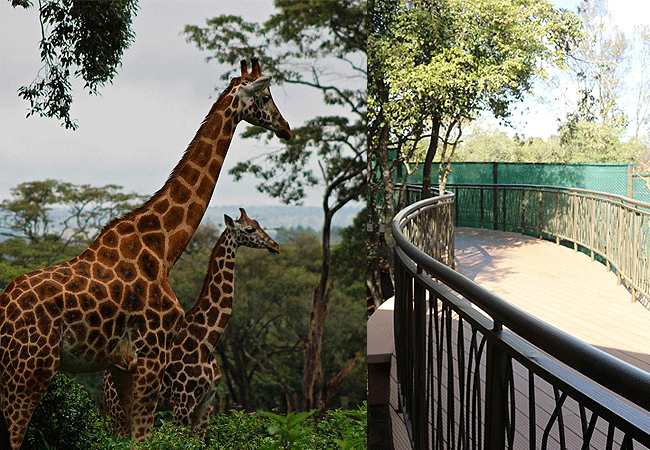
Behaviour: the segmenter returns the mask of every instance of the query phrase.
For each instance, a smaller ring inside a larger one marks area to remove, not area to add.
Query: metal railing
[[[599,258],[609,269],[614,271],[630,292],[633,300],[640,302],[650,310],[650,203],[645,203],[617,195],[574,188],[525,185],[460,185],[449,185],[448,189],[456,194],[454,210],[456,226],[496,229],[506,231],[515,231],[554,240],[558,243],[572,244],[574,249],[585,251],[594,259]],[[414,200],[420,186],[407,186],[407,199]],[[430,241],[437,241],[438,237],[429,236]]]
[[[404,230],[406,238],[429,256],[451,267],[454,267],[454,250],[455,246],[454,233],[454,194],[449,193],[435,197],[433,201],[416,203],[410,211],[410,226]]]
[[[395,345],[400,401],[414,449],[509,449],[650,448],[650,374],[617,359],[562,332],[518,309],[425,253],[409,240],[414,228],[420,231],[419,212],[443,200],[439,197],[415,203],[398,213],[391,225],[395,248]],[[550,203],[546,196],[558,196],[558,191],[538,190],[538,204],[553,205],[555,211],[574,211],[561,202]],[[547,220],[569,220],[555,217],[545,208],[539,208],[542,226],[535,229],[526,219],[517,224],[546,233]],[[602,208],[588,202],[580,208]],[[527,207],[522,216],[536,215]],[[525,193],[525,204],[530,205],[530,193]],[[501,191],[496,188],[497,200],[502,202]],[[580,199],[580,192],[566,194]],[[631,222],[630,227],[639,227],[639,222]],[[574,200],[570,200],[571,208],[577,208]],[[509,224],[507,211],[503,224]],[[460,213],[456,221],[466,220]]]

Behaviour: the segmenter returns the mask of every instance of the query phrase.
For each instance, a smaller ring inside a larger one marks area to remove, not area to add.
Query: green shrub
[[[211,420],[206,433],[206,442],[210,449],[221,450],[257,450],[271,441],[267,433],[266,428],[267,424],[265,420],[256,413],[247,413],[236,411],[232,411],[228,414],[219,414],[214,416]]]
[[[29,425],[23,446],[23,450],[87,450],[98,441],[98,437],[100,418],[95,405],[85,390],[77,383],[59,373],[52,383],[34,412]]]
[[[355,410],[330,410],[319,420],[314,420],[315,412],[301,412],[282,415],[272,412],[248,413],[233,411],[228,414],[218,414],[212,418],[206,432],[205,441],[194,438],[188,429],[176,427],[168,420],[169,415],[159,415],[151,437],[144,443],[134,443],[119,437],[111,436],[108,428],[97,412],[87,393],[76,383],[62,376],[58,376],[45,396],[33,416],[23,450],[89,450],[251,450],[366,450],[366,418],[367,412],[365,404]]]

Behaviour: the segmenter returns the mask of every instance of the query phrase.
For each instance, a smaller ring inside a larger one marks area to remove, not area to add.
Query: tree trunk
[[[431,169],[433,161],[437,152],[439,139],[439,134],[441,123],[441,118],[435,115],[432,119],[432,131],[429,146],[425,158],[423,169],[422,191],[421,198],[423,199],[431,197]]]
[[[320,409],[323,402],[323,393],[324,387],[321,356],[324,327],[331,298],[332,287],[329,280],[331,248],[330,244],[331,222],[331,212],[326,205],[322,236],[322,267],[320,281],[313,293],[309,322],[308,334],[304,349],[303,378],[302,384],[304,400],[304,410]]]
[[[393,172],[388,156],[389,128],[382,109],[378,118],[375,122],[378,126],[370,128],[368,137],[369,147],[367,160],[368,164],[368,207],[369,221],[367,253],[367,275],[366,279],[368,315],[381,305],[385,296],[382,291],[380,266],[382,257],[391,260],[392,253],[390,227],[394,213],[394,204],[393,200],[394,190]],[[388,105],[388,89],[382,80],[376,80],[379,91],[380,100],[383,105]],[[383,224],[387,225],[384,230],[380,229]],[[378,197],[383,194],[382,200]]]
[[[357,362],[361,359],[361,353],[357,353],[354,358],[350,360],[344,369],[343,369],[334,377],[327,383],[326,390],[326,398],[323,406],[326,407],[331,401],[345,379],[349,374],[354,367]]]

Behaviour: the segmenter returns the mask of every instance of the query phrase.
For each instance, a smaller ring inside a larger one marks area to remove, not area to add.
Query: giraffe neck
[[[201,293],[196,303],[186,314],[185,321],[189,334],[193,336],[201,347],[212,353],[220,337],[224,331],[228,320],[232,312],[232,302],[233,298],[236,250],[238,246],[233,235],[230,230],[226,229],[219,239],[212,253],[208,270],[203,284]]]
[[[133,227],[143,235],[143,244],[153,247],[169,271],[179,257],[197,228],[208,206],[237,125],[240,119],[237,110],[238,99],[233,93],[232,82],[214,104],[179,162],[162,188],[140,207],[107,225],[100,235],[97,241],[110,229],[129,229]]]

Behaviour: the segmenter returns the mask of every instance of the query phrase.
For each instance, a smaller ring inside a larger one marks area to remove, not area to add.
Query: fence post
[[[414,417],[411,418],[413,428],[414,448],[417,450],[425,450],[429,449],[428,404],[429,399],[425,392],[419,390],[421,388],[426,386],[427,374],[427,359],[426,355],[427,349],[425,335],[426,337],[426,293],[424,288],[420,283],[415,283],[414,288],[414,307],[413,311],[414,343],[415,357],[413,369],[414,373],[413,381],[414,387],[418,388],[418,392],[413,392],[413,407]],[[418,265],[417,273],[422,275],[422,268]]]
[[[627,197],[630,198],[634,198],[634,188],[633,171],[633,167],[632,163],[629,163],[627,169]]]

